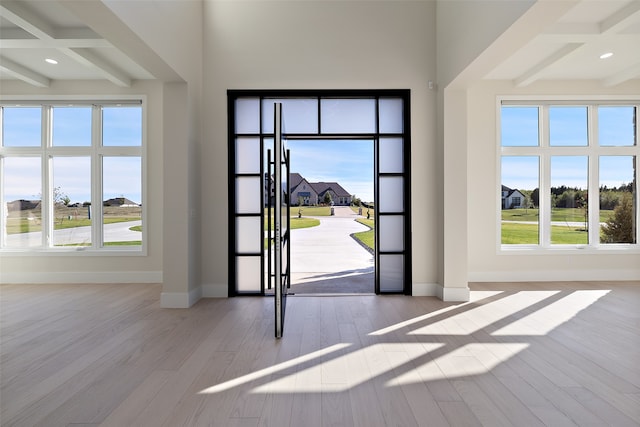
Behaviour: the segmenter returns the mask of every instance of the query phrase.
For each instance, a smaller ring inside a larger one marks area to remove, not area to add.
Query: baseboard
[[[595,270],[541,270],[529,271],[507,272],[469,272],[468,276],[470,282],[536,282],[559,281],[617,281],[640,280],[640,270],[635,269]]]
[[[445,287],[441,285],[438,285],[438,291],[437,296],[441,299],[446,302],[465,302],[470,300],[470,289],[467,287]]]
[[[26,271],[20,272],[0,273],[0,283],[23,284],[53,284],[66,283],[70,284],[93,283],[162,283],[163,279],[162,271],[131,271],[83,272],[31,272]]]
[[[438,296],[438,290],[440,285],[436,283],[412,283],[412,296]]]
[[[188,292],[162,292],[161,295],[160,304],[162,308],[189,308],[199,300],[202,298],[202,288],[198,287],[193,289]]]
[[[202,284],[202,296],[206,298],[228,298],[228,284]]]

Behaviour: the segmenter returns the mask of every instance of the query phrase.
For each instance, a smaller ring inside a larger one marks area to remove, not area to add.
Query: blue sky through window
[[[5,157],[2,171],[4,182],[4,201],[9,202],[20,199],[34,200],[40,198],[42,181],[41,157],[12,157]],[[57,106],[53,108],[52,135],[52,147],[91,147],[92,106]],[[112,156],[106,157],[103,163],[104,199],[123,196],[137,203],[142,203],[141,180],[141,157]],[[88,154],[84,157],[76,155],[72,157],[53,156],[53,187],[60,187],[61,193],[69,197],[72,203],[83,203],[91,200],[91,162]],[[42,143],[42,107],[3,107],[3,147],[40,147]],[[103,137],[105,146],[129,146],[138,147],[142,145],[142,108],[138,106],[117,107],[103,107]]]
[[[374,202],[373,191],[373,181],[374,175],[373,162],[374,156],[373,140],[291,140],[286,143],[291,150],[291,172],[299,173],[310,182],[337,182],[348,192],[355,195],[363,201]]]
[[[588,129],[587,108],[583,106],[550,106],[549,111],[549,143],[551,147],[562,146],[572,147],[588,145]],[[538,120],[539,107],[503,106],[501,110],[501,139],[503,147],[519,147],[538,146],[539,132]],[[598,140],[600,146],[635,146],[634,127],[634,106],[600,106],[596,109],[598,122]],[[536,156],[503,156],[501,167],[501,184],[515,189],[532,190],[538,187],[539,162]],[[585,156],[552,156],[552,185],[564,185],[569,187],[586,188],[586,177],[588,173]],[[634,181],[633,156],[600,156],[599,161],[600,184],[612,188]]]

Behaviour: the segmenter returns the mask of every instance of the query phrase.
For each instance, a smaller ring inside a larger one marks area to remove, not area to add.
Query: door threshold
[[[287,296],[306,297],[330,297],[351,296],[376,296],[376,293],[296,293],[288,293]]]

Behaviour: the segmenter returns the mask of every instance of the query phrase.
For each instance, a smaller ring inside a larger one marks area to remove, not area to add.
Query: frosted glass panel
[[[379,169],[380,173],[403,173],[403,138],[381,138],[379,144],[379,154],[380,164]]]
[[[375,133],[376,129],[376,99],[321,99],[321,127],[323,133]]]
[[[403,265],[404,255],[380,255],[379,276],[380,274],[380,292],[403,292],[403,278],[404,274],[403,269]]]
[[[236,250],[240,253],[253,253],[260,252],[262,241],[261,237],[263,233],[260,226],[261,222],[259,217],[236,217]]]
[[[283,133],[317,133],[318,113],[318,103],[317,98],[293,98],[291,99],[264,99],[262,112],[263,116],[263,121],[262,126],[265,133],[274,133],[274,103],[282,103],[283,129]]]
[[[260,187],[260,177],[238,177],[236,180],[236,213],[260,213],[261,206]]]
[[[403,229],[404,223],[404,217],[400,215],[396,216],[391,216],[381,215],[379,218],[379,229],[378,229],[380,240],[380,252],[386,252],[403,251],[404,249]]]
[[[379,176],[379,206],[380,212],[402,212],[404,209],[403,202],[404,198],[403,187],[403,177],[387,177]]]
[[[243,98],[235,100],[236,126],[236,133],[259,133],[260,129],[260,125],[259,121],[260,117],[260,103],[259,98]]]
[[[403,101],[399,98],[383,98],[379,100],[379,123],[380,133],[403,133]]]
[[[236,173],[240,174],[247,173],[251,173],[260,174],[260,142],[259,138],[238,138],[236,141]]]
[[[237,272],[236,279],[236,289],[240,292],[260,292],[261,288],[260,279],[261,281],[261,265],[259,256],[249,257],[238,256],[236,259]]]

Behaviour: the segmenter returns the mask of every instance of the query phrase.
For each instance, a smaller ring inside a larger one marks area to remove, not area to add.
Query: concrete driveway
[[[140,240],[142,239],[142,233],[130,230],[131,227],[141,225],[141,220],[123,222],[104,225],[104,242],[110,242]],[[58,230],[54,230],[54,245],[59,245],[78,244],[90,242],[91,238],[91,226],[84,226]],[[40,246],[42,241],[42,232],[31,232],[25,233],[14,234],[6,236],[6,241],[7,247],[20,248]]]
[[[319,226],[310,228],[291,230],[291,259],[292,285],[291,292],[298,293],[374,293],[374,256],[349,235],[362,231],[367,231],[368,227],[354,221],[358,216],[348,207],[334,207],[335,216],[325,217],[314,217],[321,221]]]

